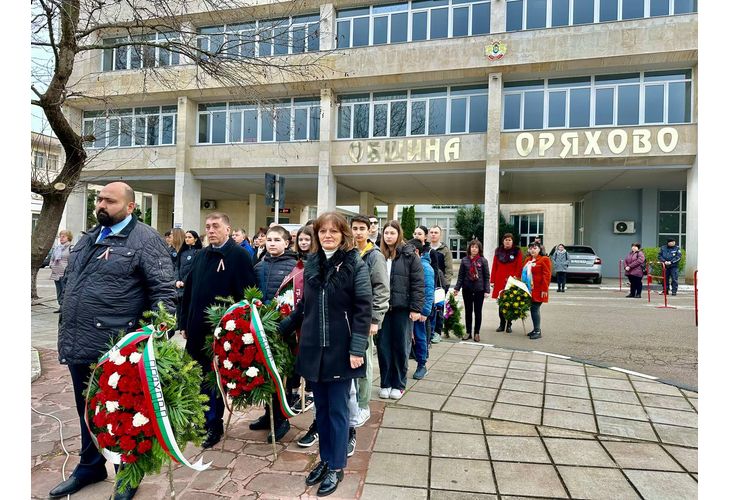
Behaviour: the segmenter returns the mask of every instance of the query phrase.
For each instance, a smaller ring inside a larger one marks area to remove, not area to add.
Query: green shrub
[[[658,247],[646,247],[641,249],[645,256],[647,262],[654,262],[650,268],[649,273],[654,276],[662,276],[662,268],[661,264],[657,262],[659,254],[660,248]],[[679,270],[680,276],[684,270],[686,261],[686,254],[683,248],[682,253],[682,257],[679,264]]]

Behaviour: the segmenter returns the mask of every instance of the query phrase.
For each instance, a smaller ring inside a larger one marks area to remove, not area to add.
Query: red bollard
[[[620,259],[619,262],[619,275],[618,273],[619,281],[619,292],[623,291],[622,290],[622,281],[623,267],[624,269],[623,262],[624,262],[623,259]]]
[[[697,270],[695,270],[694,273],[694,287],[695,309],[695,323],[697,327],[698,325],[698,304],[697,299],[698,295],[697,280]]]
[[[664,306],[657,306],[657,308],[671,308],[676,309],[676,307],[670,306],[668,305],[667,290],[666,267],[666,266],[662,261],[662,268],[663,288],[664,302]]]
[[[649,261],[644,264],[646,265],[647,281],[647,291],[648,303],[651,303],[651,290],[652,278],[650,265]]]

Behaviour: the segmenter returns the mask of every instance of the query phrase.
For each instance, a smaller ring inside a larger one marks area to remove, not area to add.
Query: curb
[[[41,374],[41,368],[39,354],[36,348],[31,347],[31,383],[38,379]]]

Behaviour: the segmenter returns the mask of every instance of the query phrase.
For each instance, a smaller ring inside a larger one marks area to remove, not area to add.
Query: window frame
[[[103,123],[104,132],[103,145],[99,146],[85,142],[84,147],[90,149],[98,150],[103,149],[115,149],[126,148],[175,146],[177,129],[177,105],[172,105],[165,106],[151,106],[128,108],[120,108],[103,111],[85,111],[82,120],[82,129],[85,135],[89,127],[92,132],[97,122]],[[149,116],[157,116],[157,144],[149,144]],[[123,131],[122,120],[126,118],[131,120],[131,126],[129,130],[130,145],[120,145]],[[164,117],[172,117],[172,127],[171,136],[172,142],[163,144],[164,130]],[[110,135],[112,122],[117,124],[116,136]],[[138,130],[138,120],[144,120],[144,131]],[[150,110],[157,107],[157,113],[147,112],[138,112],[138,110]],[[137,137],[144,137],[143,145],[137,142]],[[176,111],[171,111],[174,106]]]
[[[101,49],[100,65],[100,72],[108,72],[132,70],[136,70],[154,67],[159,68],[184,64],[181,60],[181,54],[158,46],[153,47],[138,45],[134,45],[134,41],[151,41],[156,43],[173,42],[180,39],[180,35],[172,32],[156,32],[129,36],[128,35],[104,38],[101,43],[103,44],[109,41],[116,43],[121,40],[128,41],[130,45],[112,48],[105,48]],[[132,52],[139,47],[143,50],[140,53],[140,68],[132,68]],[[151,65],[145,64],[145,57],[144,53],[145,49],[149,49],[154,50],[154,64]],[[117,68],[118,49],[124,48],[125,56],[125,62],[122,68]],[[169,58],[166,64],[160,64],[160,53],[166,50]],[[106,63],[110,53],[111,57],[110,69],[105,69]],[[148,38],[154,35],[153,39]]]

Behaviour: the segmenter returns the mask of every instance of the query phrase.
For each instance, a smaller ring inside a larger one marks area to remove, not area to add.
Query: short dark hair
[[[469,255],[472,246],[477,246],[478,250],[478,254],[483,257],[483,246],[481,242],[477,239],[473,239],[468,243],[467,250],[467,255]]]
[[[268,236],[268,233],[272,232],[276,232],[282,235],[284,239],[290,242],[291,240],[291,235],[287,229],[279,225],[276,225],[269,228],[266,233]]]
[[[632,246],[636,246],[639,249],[641,249],[641,243],[637,242],[632,243]]]
[[[172,236],[170,235],[172,234],[171,230],[169,230],[164,233],[164,237]]]
[[[667,240],[667,244],[671,242],[675,242],[676,244],[676,239],[674,238],[668,238]]]
[[[534,241],[528,244],[528,248],[537,247],[535,248],[540,248],[540,244]]]
[[[414,246],[417,251],[418,251],[419,255],[423,253],[423,244],[419,239],[415,238],[412,239],[407,241],[407,244]]]
[[[369,227],[371,223],[369,217],[365,215],[360,214],[353,216],[350,221],[350,225],[352,228],[353,223],[357,222],[362,223]]]
[[[420,229],[424,232],[425,235],[428,235],[429,230],[428,229],[425,225],[420,225],[416,227]]]

